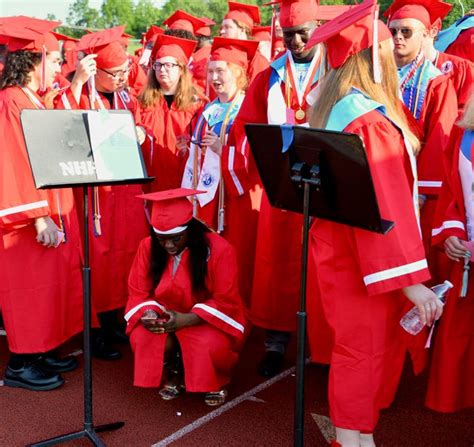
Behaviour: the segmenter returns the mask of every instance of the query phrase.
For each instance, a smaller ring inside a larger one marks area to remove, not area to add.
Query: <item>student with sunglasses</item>
[[[389,19],[388,24],[393,37],[395,61],[397,65],[401,92],[405,105],[418,125],[420,133],[420,139],[423,143],[417,158],[418,183],[420,198],[421,228],[430,268],[434,281],[444,279],[437,265],[439,257],[430,248],[431,223],[436,205],[436,200],[442,184],[443,174],[443,162],[442,155],[458,112],[456,95],[451,80],[435,67],[433,63],[425,57],[423,50],[424,41],[428,36],[432,21],[428,8],[419,4],[411,4],[396,0],[388,10]]]

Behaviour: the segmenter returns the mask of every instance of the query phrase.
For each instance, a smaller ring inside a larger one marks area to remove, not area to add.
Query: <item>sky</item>
[[[65,21],[68,14],[68,8],[73,2],[73,0],[0,0],[0,16],[27,15],[42,19],[46,18],[47,14],[50,13],[55,15],[58,20]],[[89,0],[89,6],[99,10],[103,0]]]

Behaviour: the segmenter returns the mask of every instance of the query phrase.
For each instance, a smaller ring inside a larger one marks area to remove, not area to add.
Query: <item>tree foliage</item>
[[[100,10],[90,7],[89,0],[75,0],[69,8],[69,13],[66,21],[68,25],[80,28],[75,33],[68,30],[69,35],[80,36],[85,28],[96,29],[107,28],[119,25],[126,25],[126,31],[138,38],[153,24],[159,25],[177,9],[182,9],[198,17],[208,17],[213,19],[219,25],[228,9],[227,0],[167,0],[160,8],[156,6],[159,2],[158,0],[103,0]],[[462,15],[462,10],[457,0],[444,0],[454,4],[453,9],[443,23],[443,27],[448,27],[458,18]],[[271,23],[271,7],[261,7],[260,12],[263,26]],[[344,4],[354,4],[356,0],[321,0],[321,4],[329,5]],[[381,15],[394,0],[379,0]],[[245,3],[252,3],[260,6],[270,0],[238,0]],[[473,0],[463,0],[467,12],[473,5]],[[213,28],[215,35],[218,30],[218,25]]]

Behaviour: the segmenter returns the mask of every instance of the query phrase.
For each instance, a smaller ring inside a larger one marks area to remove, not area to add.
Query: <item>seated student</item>
[[[142,387],[162,387],[159,393],[164,400],[174,399],[184,390],[205,393],[205,404],[215,406],[225,402],[226,392],[223,388],[230,380],[232,368],[237,361],[245,330],[245,320],[244,309],[237,285],[237,265],[233,248],[221,237],[209,231],[206,226],[192,217],[193,206],[186,196],[200,193],[195,190],[181,188],[138,196],[152,201],[151,236],[141,241],[129,278],[129,299],[126,310],[127,330],[135,356],[134,385]]]

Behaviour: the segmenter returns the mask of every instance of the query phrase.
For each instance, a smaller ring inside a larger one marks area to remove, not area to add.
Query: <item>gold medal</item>
[[[304,110],[302,110],[301,108],[297,110],[295,114],[296,119],[301,120],[303,120],[305,118],[305,114]]]

